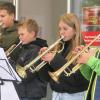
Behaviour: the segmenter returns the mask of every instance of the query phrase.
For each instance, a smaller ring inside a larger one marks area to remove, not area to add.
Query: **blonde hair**
[[[35,20],[31,19],[25,19],[21,20],[18,24],[18,28],[23,27],[25,28],[30,32],[34,31],[36,35],[37,36],[39,28],[37,22]]]
[[[80,32],[80,23],[78,18],[75,14],[71,13],[66,14],[68,13],[65,13],[65,14],[61,16],[59,21],[62,21],[71,27],[75,30],[75,35],[76,33],[75,38],[74,36],[72,40],[71,38],[72,48],[73,48],[81,44],[82,42],[82,37],[81,39],[82,35]]]

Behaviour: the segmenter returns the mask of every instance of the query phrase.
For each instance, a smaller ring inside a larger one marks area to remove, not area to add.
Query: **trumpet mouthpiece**
[[[0,26],[4,25],[3,24],[2,20],[1,22],[0,20]]]
[[[65,37],[62,35],[61,38],[62,39]]]

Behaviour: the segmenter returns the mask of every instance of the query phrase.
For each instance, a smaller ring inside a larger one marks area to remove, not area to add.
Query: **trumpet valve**
[[[71,72],[66,72],[64,69],[64,72],[65,76],[69,77],[71,74]]]
[[[33,73],[37,72],[36,71],[34,66],[33,66],[29,68],[29,71]]]

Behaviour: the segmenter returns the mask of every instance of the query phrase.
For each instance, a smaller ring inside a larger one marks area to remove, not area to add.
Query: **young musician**
[[[59,53],[55,52],[49,52],[42,57],[42,60],[47,61],[54,72],[60,68],[72,59],[74,56],[72,52],[75,47],[81,44],[84,44],[81,36],[80,27],[80,23],[78,18],[75,14],[71,13],[67,14],[66,12],[64,15],[62,15],[59,21],[58,25],[59,29],[59,33],[60,37],[64,36],[63,40],[62,41],[64,45],[64,49]],[[85,96],[89,81],[85,78],[84,73],[86,66],[83,66],[85,67],[81,69],[69,76],[66,76],[65,73],[62,73],[60,76],[59,82],[57,83],[51,78],[49,82],[50,82],[50,85],[53,91],[52,100],[84,100],[84,96]],[[70,70],[76,65],[76,63],[74,62],[68,66]],[[40,53],[46,50],[47,48],[45,47],[41,49],[40,48]],[[68,72],[70,71],[67,69],[65,70]]]
[[[15,62],[16,66],[15,70],[16,69],[18,70],[16,70],[19,74],[18,69],[18,67],[21,66],[23,68],[32,61],[38,56],[38,50],[39,52],[40,48],[46,46],[47,48],[47,44],[46,40],[45,40],[38,38],[37,37],[37,36],[39,29],[38,25],[36,21],[31,19],[26,19],[19,22],[18,27],[18,32],[19,38],[22,43],[22,45],[18,46],[18,47],[11,56],[11,59]],[[47,82],[43,81],[42,77],[46,77],[45,72],[46,71],[42,69],[41,71],[32,73],[31,67],[34,71],[34,67],[39,63],[39,61],[34,64],[35,65],[30,65],[30,66],[26,71],[26,78],[22,77],[24,78],[20,77],[22,78],[22,83],[18,84],[15,84],[17,92],[18,92],[19,96],[21,99],[22,100],[42,100],[40,99],[46,96],[46,94]],[[19,75],[23,73],[21,71],[21,73]]]
[[[17,44],[19,41],[17,34],[17,21],[15,21],[15,6],[10,2],[3,2],[5,3],[1,3],[0,6],[0,25],[1,23],[0,30],[0,47],[4,48],[5,51],[9,49],[13,44]]]

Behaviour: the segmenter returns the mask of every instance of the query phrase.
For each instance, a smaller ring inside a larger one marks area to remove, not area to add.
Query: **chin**
[[[27,43],[23,42],[22,42],[23,45]]]
[[[29,42],[24,42],[21,44],[25,45],[30,43]]]
[[[68,41],[70,39],[64,38],[63,41]]]

